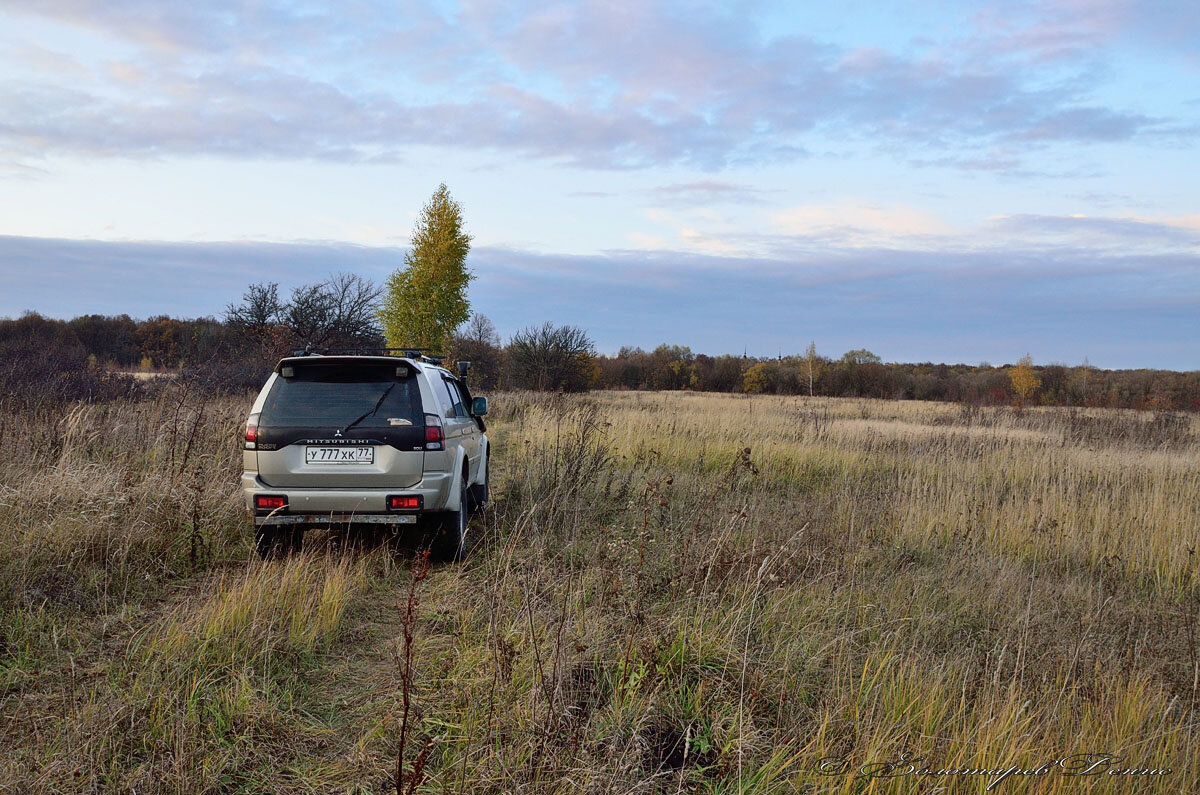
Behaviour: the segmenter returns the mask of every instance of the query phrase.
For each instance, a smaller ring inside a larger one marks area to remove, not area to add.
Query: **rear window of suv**
[[[396,364],[314,364],[296,366],[292,378],[277,377],[262,410],[260,424],[279,427],[296,426],[330,426],[343,427],[366,414],[354,427],[383,427],[425,424],[417,379],[411,373],[405,378],[396,377]]]

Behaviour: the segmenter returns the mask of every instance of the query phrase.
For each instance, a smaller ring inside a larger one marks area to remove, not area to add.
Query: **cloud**
[[[1133,137],[1140,131],[1150,129],[1159,122],[1138,114],[1118,113],[1105,108],[1087,107],[1079,107],[1060,110],[1046,114],[1017,135],[1018,139],[1031,140],[1125,141]]]
[[[1009,238],[1027,241],[1046,241],[1116,252],[1144,251],[1148,249],[1157,252],[1181,251],[1200,255],[1200,219],[1194,216],[1163,218],[1056,216],[1021,214],[1001,216],[991,219],[993,230]]]
[[[628,241],[636,248],[641,249],[666,249],[669,245],[665,237],[637,232],[631,232],[627,236]]]
[[[45,169],[12,159],[5,158],[4,153],[0,151],[0,179],[18,179],[25,180],[43,177],[49,174]]]
[[[1012,31],[1005,45],[957,56],[950,47],[926,52],[837,47],[793,32],[761,29],[753,5],[724,9],[654,1],[497,4],[473,0],[443,14],[424,4],[365,2],[325,10],[298,3],[222,2],[166,5],[146,0],[114,0],[99,5],[78,0],[12,6],[12,15],[88,37],[94,50],[123,54],[90,65],[91,78],[66,84],[45,63],[65,56],[45,46],[35,54],[9,53],[7,60],[34,72],[34,77],[0,79],[0,144],[32,156],[60,153],[136,157],[215,155],[231,157],[371,160],[400,157],[404,148],[424,144],[506,153],[591,168],[637,168],[677,164],[711,170],[742,164],[783,162],[805,156],[811,139],[827,136],[908,151],[916,159],[975,167],[999,147],[1010,147],[1008,157],[990,160],[994,169],[1012,168],[1030,144],[1113,142],[1166,133],[1194,139],[1196,130],[1139,111],[1105,106],[1091,98],[1099,77],[1086,69],[1056,84],[1005,54],[1014,47],[1037,48]]]
[[[863,202],[848,201],[832,205],[801,205],[772,214],[772,220],[778,230],[788,235],[811,236],[827,239],[839,239],[849,245],[874,245],[880,241],[906,237],[951,234],[951,228],[933,213],[916,207],[871,205]]]
[[[714,180],[703,180],[664,185],[642,191],[653,202],[658,205],[678,207],[709,206],[720,204],[763,204],[772,191],[729,182]]]
[[[1038,0],[1007,0],[986,7],[977,14],[975,20],[980,41],[993,51],[1019,57],[1047,61],[1093,57],[1098,50],[1119,42],[1150,48],[1159,53],[1172,53],[1183,62],[1198,66],[1195,43],[1200,34],[1200,20],[1189,0]]]

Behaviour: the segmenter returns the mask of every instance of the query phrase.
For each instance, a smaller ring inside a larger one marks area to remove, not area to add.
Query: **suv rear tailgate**
[[[258,420],[256,451],[259,479],[273,488],[405,488],[417,484],[422,478],[425,442],[424,416],[418,381],[405,363],[374,360],[363,362],[329,358],[318,358],[283,366],[263,405]]]

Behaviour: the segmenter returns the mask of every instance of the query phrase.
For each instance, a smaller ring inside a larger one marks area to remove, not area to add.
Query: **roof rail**
[[[333,355],[383,356],[402,356],[407,358],[421,360],[433,364],[440,365],[444,358],[440,355],[429,353],[429,348],[400,347],[384,347],[368,346],[333,348],[317,348],[310,343],[302,350],[295,350],[292,356]]]

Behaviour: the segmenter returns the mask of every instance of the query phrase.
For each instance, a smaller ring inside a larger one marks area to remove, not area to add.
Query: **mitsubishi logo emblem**
[[[334,436],[337,437],[342,437],[343,435],[342,430],[338,428],[335,432]]]

